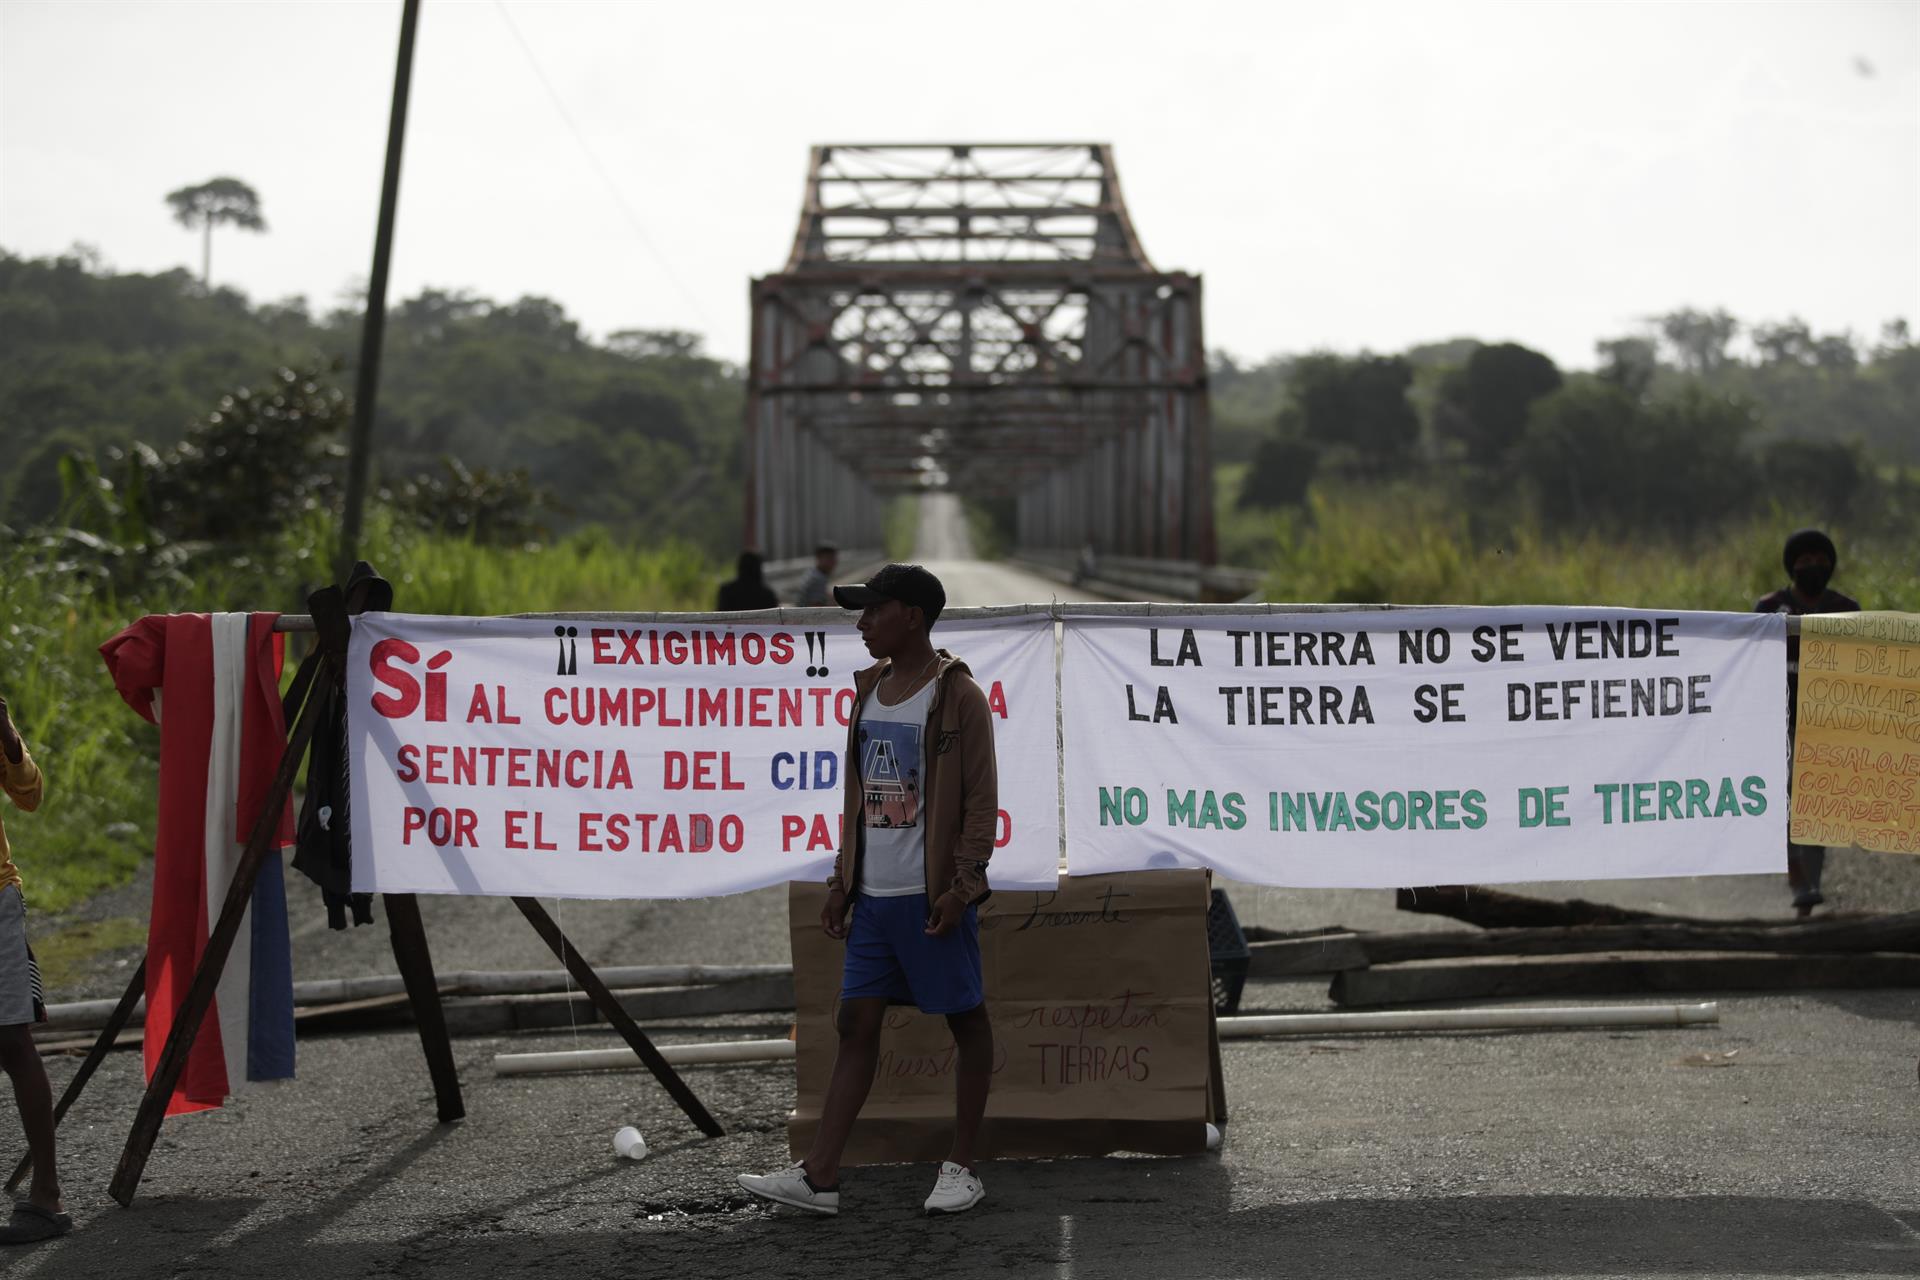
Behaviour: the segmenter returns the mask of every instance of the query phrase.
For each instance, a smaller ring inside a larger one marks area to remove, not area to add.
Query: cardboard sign
[[[995,1040],[995,1072],[978,1150],[983,1158],[1099,1155],[1123,1151],[1186,1155],[1204,1150],[1205,1122],[1223,1113],[1217,1092],[1206,921],[1209,893],[1204,872],[1173,870],[1061,879],[1056,892],[995,892],[979,909],[987,1003]],[[845,1164],[938,1161],[948,1153],[953,1126],[955,1049],[944,1019],[900,1006],[889,1009],[873,1088],[850,1137]],[[825,888],[795,884],[789,893],[797,1018],[797,1103],[788,1125],[794,1158],[804,1157],[814,1134],[838,1042],[835,1023],[845,946],[820,929]]]
[[[1802,620],[1790,835],[1797,842],[1834,845],[1854,844],[1867,850],[1920,854],[1920,616],[1885,612],[1809,615]]]

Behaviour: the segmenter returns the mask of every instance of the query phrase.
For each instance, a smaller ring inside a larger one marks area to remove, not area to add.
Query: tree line
[[[1301,502],[1317,477],[1416,478],[1444,485],[1470,509],[1534,514],[1542,524],[1685,533],[1786,497],[1813,516],[1896,523],[1920,510],[1913,470],[1920,462],[1920,348],[1897,322],[1870,344],[1791,320],[1745,325],[1721,311],[1684,310],[1653,318],[1644,331],[1597,343],[1598,368],[1577,373],[1519,344],[1457,339],[1390,355],[1317,353],[1247,364],[1216,353],[1210,368],[1218,461],[1244,467],[1240,505],[1268,509]],[[0,414],[11,462],[0,482],[0,520],[15,528],[58,527],[145,550],[128,571],[148,572],[203,548],[249,547],[338,502],[350,376],[361,316],[357,299],[318,315],[303,298],[258,303],[185,272],[114,273],[84,248],[46,259],[0,256]],[[738,549],[742,371],[705,354],[693,333],[632,330],[593,341],[556,301],[532,296],[507,302],[432,288],[393,306],[388,322],[375,467],[382,503],[403,521],[508,546],[589,524],[649,545],[677,539],[720,559]]]
[[[152,546],[247,546],[338,500],[350,407],[348,357],[356,351],[361,314],[355,303],[316,316],[304,298],[255,304],[234,289],[208,288],[183,269],[153,275],[112,272],[84,249],[50,258],[0,257],[0,422],[5,424],[11,476],[0,483],[0,519],[16,528],[63,526]],[[535,296],[502,303],[465,292],[426,290],[393,306],[387,327],[374,467],[382,501],[405,520],[508,545],[589,523],[649,545],[676,539],[717,555],[736,549],[742,398],[739,370],[704,353],[695,334],[635,330],[592,341],[558,303]]]
[[[1237,500],[1243,507],[1276,508],[1302,502],[1316,476],[1332,472],[1371,477],[1420,473],[1458,485],[1462,501],[1527,505],[1544,525],[1687,533],[1776,503],[1828,518],[1902,522],[1920,514],[1920,430],[1920,352],[1903,321],[1890,322],[1871,345],[1844,334],[1818,334],[1800,320],[1745,325],[1723,311],[1687,310],[1654,317],[1645,332],[1597,343],[1598,368],[1589,372],[1562,371],[1548,356],[1520,345],[1461,339],[1390,355],[1318,353],[1245,366],[1217,353],[1211,369],[1220,457],[1248,464]]]

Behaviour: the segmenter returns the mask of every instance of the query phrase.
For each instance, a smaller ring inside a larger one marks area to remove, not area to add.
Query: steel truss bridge
[[[934,490],[1015,500],[1021,549],[1070,551],[1092,543],[1101,554],[1214,562],[1207,382],[1199,276],[1154,269],[1128,215],[1109,144],[991,144],[824,145],[813,148],[799,224],[785,269],[753,282],[747,435],[746,542],[776,559],[804,555],[819,540],[878,547],[884,497]]]

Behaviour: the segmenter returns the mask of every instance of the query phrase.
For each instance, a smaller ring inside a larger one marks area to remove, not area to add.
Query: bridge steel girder
[[[786,269],[751,283],[752,345],[748,375],[746,540],[776,559],[801,554],[819,539],[878,546],[884,494],[938,489],[1015,498],[1017,540],[1028,548],[1077,548],[1091,542],[1103,553],[1212,562],[1215,558],[1207,378],[1199,276],[1155,270],[1134,233],[1107,144],[949,144],[815,146],[800,221]]]

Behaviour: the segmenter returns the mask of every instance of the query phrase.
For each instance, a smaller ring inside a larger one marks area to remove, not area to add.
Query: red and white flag
[[[146,1067],[150,1078],[226,898],[235,868],[274,779],[285,745],[285,726],[278,686],[283,644],[272,628],[277,614],[149,615],[102,645],[103,657],[124,700],[161,729],[159,801],[146,977]],[[213,1007],[202,1024],[167,1114],[217,1107],[247,1082],[292,1077],[294,1060],[291,960],[281,859],[272,855],[262,863],[248,911],[222,973]],[[292,844],[292,807],[284,805],[274,848]]]

